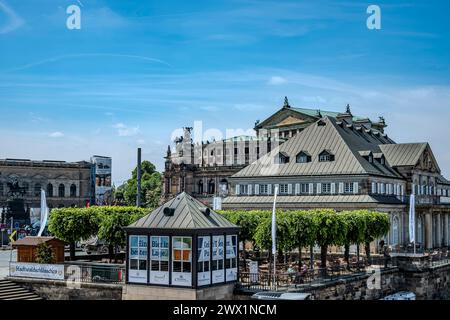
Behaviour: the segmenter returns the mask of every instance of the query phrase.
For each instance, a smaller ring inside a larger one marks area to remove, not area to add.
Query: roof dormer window
[[[301,151],[297,154],[296,159],[296,163],[306,163],[311,162],[311,155],[305,151]]]
[[[319,162],[330,162],[335,160],[335,158],[334,154],[332,154],[330,150],[323,150],[319,155]]]
[[[278,164],[284,164],[289,163],[289,155],[284,152],[279,152],[277,157],[276,160]]]

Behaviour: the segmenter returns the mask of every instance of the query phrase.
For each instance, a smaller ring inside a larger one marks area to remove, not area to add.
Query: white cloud
[[[139,139],[135,142],[139,145],[145,145],[146,143],[144,139]]]
[[[50,132],[49,137],[54,138],[59,138],[64,137],[64,133],[57,131],[51,133]]]
[[[279,85],[287,83],[287,79],[284,78],[279,76],[273,76],[269,79],[268,84],[271,85]]]
[[[113,126],[117,131],[118,136],[125,137],[133,136],[137,135],[140,131],[139,126],[133,127],[129,127],[122,123],[118,123]]]

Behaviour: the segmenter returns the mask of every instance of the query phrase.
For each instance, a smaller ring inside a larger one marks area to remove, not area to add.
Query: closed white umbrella
[[[412,193],[410,196],[409,216],[409,240],[413,243],[414,251],[415,254],[415,195]]]
[[[41,190],[41,206],[40,225],[40,229],[37,236],[41,236],[44,230],[47,223],[48,215],[48,209],[46,201],[46,195],[44,190],[42,188]]]

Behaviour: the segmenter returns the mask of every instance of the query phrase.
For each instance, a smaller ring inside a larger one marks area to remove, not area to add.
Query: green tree
[[[60,239],[70,243],[70,259],[75,260],[75,243],[83,239],[87,239],[93,235],[97,234],[99,228],[100,218],[96,211],[88,208],[61,208],[52,210],[49,219],[49,231],[55,236]]]
[[[344,258],[348,265],[349,262],[349,256],[350,254],[349,250],[351,244],[356,244],[358,248],[358,256],[359,254],[359,244],[364,242],[365,238],[366,224],[366,218],[364,214],[360,211],[344,211],[339,213],[344,218],[347,228],[346,235],[344,241]]]
[[[300,260],[301,262],[302,247],[309,246],[310,248],[310,255],[313,256],[312,249],[316,240],[317,226],[310,211],[292,211],[287,217],[288,224],[289,228],[289,233],[294,243],[294,247],[298,247]],[[311,268],[312,266],[312,257],[310,257],[311,261]]]
[[[38,243],[36,250],[36,261],[37,263],[46,264],[51,264],[55,262],[56,258],[51,246],[44,242],[39,244]]]
[[[376,239],[385,236],[388,232],[390,228],[390,222],[389,217],[387,213],[377,212],[372,212],[365,210],[360,212],[365,216],[366,222],[366,227],[364,236],[364,240],[367,263],[371,264],[370,247],[370,243]]]
[[[346,232],[347,234],[345,220],[342,215],[338,215],[334,210],[330,209],[317,209],[311,211],[314,221],[317,226],[316,239],[317,243],[321,248],[321,267],[326,269],[327,256],[327,252],[328,246],[333,245],[341,245],[345,244]]]
[[[141,195],[142,205],[146,207],[153,208],[157,207],[161,194],[161,174],[157,172],[155,167],[150,161],[143,161],[141,165]],[[120,203],[130,206],[136,205],[137,191],[137,166],[132,172],[132,177],[127,182],[116,189],[115,198],[119,204]]]
[[[117,207],[109,207],[114,209],[109,212],[102,215],[98,234],[99,239],[103,239],[107,242],[109,249],[110,259],[114,254],[114,259],[116,262],[117,247],[126,245],[126,234],[123,228],[131,224],[139,219],[145,215],[146,211],[138,212],[135,207],[126,207],[129,211],[121,209],[119,211]]]
[[[289,214],[288,212],[278,211],[276,213],[276,247],[283,253],[287,253],[291,251],[294,247],[296,243],[290,232],[289,228],[289,222],[287,218]],[[260,219],[254,235],[254,238],[257,245],[263,249],[269,250],[271,253],[272,245],[272,220],[271,215],[267,215]]]

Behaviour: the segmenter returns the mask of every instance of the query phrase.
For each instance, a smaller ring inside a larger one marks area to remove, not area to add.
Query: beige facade
[[[9,198],[9,183],[18,182],[19,186],[23,188],[24,192],[23,198],[26,208],[40,208],[40,197],[41,189],[46,190],[47,202],[50,208],[75,206],[80,207],[84,207],[91,198],[91,163],[83,161],[70,163],[62,161],[36,161],[17,159],[0,160],[0,207],[5,207],[7,199]]]

